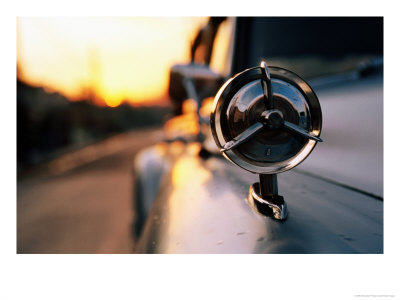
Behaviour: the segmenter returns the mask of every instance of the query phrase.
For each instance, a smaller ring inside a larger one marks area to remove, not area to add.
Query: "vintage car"
[[[231,18],[213,17],[199,32],[192,44],[192,62],[171,67],[169,92],[176,116],[166,123],[164,141],[140,152],[134,159],[134,231],[137,253],[383,253],[383,18],[373,17],[308,18],[304,17],[245,17]]]

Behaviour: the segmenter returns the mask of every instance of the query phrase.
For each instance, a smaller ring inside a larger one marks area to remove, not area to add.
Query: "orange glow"
[[[206,21],[207,17],[59,17],[18,17],[18,36],[17,59],[19,78],[33,85],[42,86],[61,93],[74,100],[91,97],[98,104],[113,106],[117,106],[124,101],[134,104],[143,104],[165,97],[169,78],[169,68],[172,64],[189,62],[190,44],[196,32]]]
[[[182,105],[182,113],[185,114],[196,113],[197,109],[197,105],[198,106],[196,101],[192,99],[188,99],[184,101]]]
[[[197,114],[193,113],[189,113],[187,114],[179,115],[167,121],[165,125],[165,131],[167,138],[171,139],[182,136],[189,135],[194,135],[198,133],[200,129],[199,127]]]
[[[175,187],[183,187],[188,185],[188,183],[192,181],[193,171],[196,170],[196,176],[197,186],[205,183],[212,178],[211,173],[204,169],[199,163],[199,161],[189,156],[184,156],[176,162],[173,168],[171,173],[172,183]]]
[[[115,107],[121,104],[122,100],[122,98],[114,95],[109,95],[104,98],[105,104],[111,107]]]
[[[183,114],[175,117],[171,119],[166,122],[164,127],[166,136],[169,139],[173,139],[177,137],[188,136],[195,135],[199,133],[200,129],[198,121],[198,117],[196,112],[197,110],[197,104],[193,99],[188,99],[183,102],[182,109]]]
[[[199,111],[200,115],[204,118],[208,118],[210,115],[212,111],[213,107],[214,97],[208,97],[202,101],[202,105]]]
[[[174,207],[174,209],[168,209],[168,222],[165,230],[172,240],[178,236],[183,237],[192,236],[187,233],[183,234],[186,230],[190,230],[195,229],[189,226],[182,226],[182,224],[191,224],[198,215],[193,214],[205,206],[199,206],[202,202],[196,200],[201,199],[207,199],[209,191],[204,188],[212,178],[212,174],[209,170],[205,168],[201,160],[189,153],[196,149],[191,149],[185,148],[185,153],[181,154],[171,170],[171,178],[172,192],[168,198],[168,207]],[[176,243],[164,245],[168,248],[166,252],[176,252]],[[200,145],[196,148],[200,150]]]

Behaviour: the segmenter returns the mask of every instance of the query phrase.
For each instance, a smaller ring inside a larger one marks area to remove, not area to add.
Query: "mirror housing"
[[[224,77],[221,75],[213,71],[206,65],[202,65],[191,63],[189,64],[179,64],[172,66],[170,70],[169,89],[169,93],[174,109],[174,113],[178,115],[182,113],[182,103],[187,99],[191,99],[195,100],[200,108],[202,100],[208,97],[213,97],[217,92],[224,82]]]
[[[196,101],[198,105],[198,110],[201,106],[202,99],[214,96],[217,92],[224,82],[224,77],[210,69],[209,66],[212,54],[213,46],[216,34],[220,25],[227,17],[210,17],[206,25],[199,30],[191,46],[191,64],[179,64],[172,66],[170,70],[169,93],[174,109],[174,113],[178,115],[182,113],[182,102],[187,99],[192,99]]]

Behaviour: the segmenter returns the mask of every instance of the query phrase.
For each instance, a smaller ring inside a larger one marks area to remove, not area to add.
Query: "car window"
[[[262,59],[266,60],[270,66],[279,66],[290,70],[307,79],[323,75],[328,75],[348,71],[358,67],[360,63],[364,63],[375,57],[383,57],[383,17],[256,17],[254,18],[238,18],[237,25],[241,30],[236,46],[241,49],[234,57],[238,61],[235,72],[258,65]]]

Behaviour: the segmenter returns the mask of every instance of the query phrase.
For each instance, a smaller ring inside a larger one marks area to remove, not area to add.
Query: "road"
[[[64,155],[41,168],[41,172],[34,173],[17,181],[17,253],[132,253],[134,244],[131,234],[131,225],[133,214],[131,201],[133,176],[132,165],[134,155],[142,148],[152,144],[161,138],[161,131],[154,129],[147,129],[134,131],[109,138],[104,141]]]

